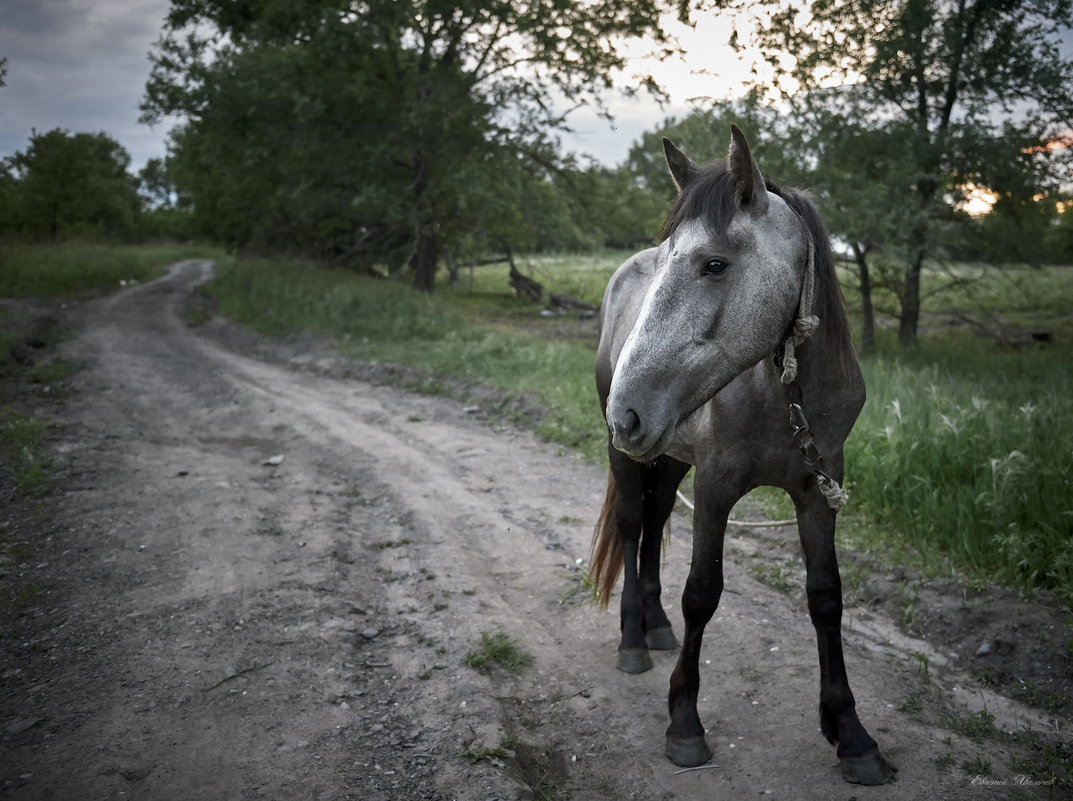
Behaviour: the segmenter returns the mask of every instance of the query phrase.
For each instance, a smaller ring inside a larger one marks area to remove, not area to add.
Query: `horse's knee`
[[[810,617],[814,625],[818,627],[825,627],[840,624],[843,610],[843,604],[840,587],[828,585],[806,585],[806,592]]]
[[[707,576],[690,575],[686,582],[682,597],[682,608],[683,616],[688,620],[701,621],[705,622],[711,618],[717,607],[720,599],[724,584],[721,571]]]

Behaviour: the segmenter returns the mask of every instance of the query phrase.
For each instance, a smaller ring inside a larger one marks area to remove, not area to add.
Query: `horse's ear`
[[[666,162],[673,180],[680,193],[699,171],[699,167],[693,162],[665,136],[662,140]]]
[[[754,214],[765,214],[768,207],[768,200],[766,183],[752,156],[747,140],[739,128],[731,124],[731,143],[728,157],[728,161],[735,180],[736,194],[740,206],[748,208]]]

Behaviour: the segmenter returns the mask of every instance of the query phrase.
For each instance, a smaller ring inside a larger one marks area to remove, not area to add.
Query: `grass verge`
[[[32,497],[38,496],[47,491],[52,474],[50,458],[44,454],[41,444],[47,425],[44,421],[9,411],[0,415],[0,449],[13,477],[17,494]]]
[[[163,266],[179,260],[218,253],[215,249],[196,246],[174,245],[112,245],[97,243],[66,242],[54,245],[40,244],[10,244],[0,247],[0,297],[68,297],[82,293],[118,288],[122,283],[146,281],[156,276]]]
[[[846,446],[847,484],[864,518],[884,523],[871,529],[895,548],[908,546],[926,565],[937,566],[951,561],[970,575],[985,576],[1024,591],[1049,587],[1073,603],[1073,413],[1069,400],[1073,391],[1073,359],[1068,351],[1056,348],[1032,352],[1010,352],[969,344],[924,345],[919,351],[867,358],[863,363],[869,394],[868,404]]]

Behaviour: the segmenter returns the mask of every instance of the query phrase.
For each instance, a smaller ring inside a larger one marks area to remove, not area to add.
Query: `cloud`
[[[169,0],[3,0],[3,12],[0,16],[0,57],[7,57],[7,86],[0,89],[0,157],[27,148],[32,129],[43,132],[59,127],[75,132],[105,132],[120,142],[132,155],[132,168],[139,169],[149,157],[164,155],[165,129],[152,130],[138,123],[139,105],[150,68],[148,53],[159,35]]]

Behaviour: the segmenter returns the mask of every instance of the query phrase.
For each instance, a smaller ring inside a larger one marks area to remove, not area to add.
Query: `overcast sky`
[[[149,158],[164,156],[168,123],[151,128],[138,122],[138,108],[149,72],[148,54],[158,37],[169,5],[167,0],[0,0],[0,57],[7,57],[7,86],[0,89],[0,158],[27,148],[32,129],[43,132],[60,127],[72,132],[105,132],[125,147],[132,157],[131,170],[138,171]],[[671,90],[674,102],[663,110],[651,99],[612,98],[610,105],[616,119],[613,125],[582,109],[570,118],[578,133],[563,142],[570,149],[591,153],[609,165],[623,161],[630,145],[667,115],[683,116],[689,109],[688,98],[701,94],[723,97],[740,85],[742,70],[725,44],[729,31],[725,23],[712,19],[692,35],[695,46],[688,65],[681,62],[659,65],[659,79]],[[697,73],[705,64],[720,65],[721,77]],[[632,71],[645,69],[643,61],[636,61]],[[715,154],[700,154],[701,159]]]
[[[0,89],[0,158],[26,148],[32,130],[44,132],[61,126],[71,132],[105,132],[123,145],[132,156],[131,169],[137,172],[149,158],[163,156],[169,122],[151,128],[138,122],[138,108],[149,72],[148,54],[161,31],[169,0],[0,0],[0,57],[7,57],[7,86]],[[621,162],[644,131],[653,129],[666,115],[683,116],[690,110],[690,99],[703,96],[719,99],[740,94],[749,69],[727,44],[731,23],[726,16],[705,16],[692,32],[667,16],[663,26],[679,37],[689,57],[660,63],[642,58],[647,46],[639,44],[630,51],[634,57],[622,80],[628,80],[631,74],[651,71],[672,96],[671,104],[661,109],[648,95],[640,99],[608,98],[615,121],[611,124],[584,108],[569,118],[577,134],[563,139],[567,149],[591,154],[610,166]],[[1069,57],[1073,36],[1064,31],[1064,56]],[[705,160],[719,154],[690,154]]]
[[[140,169],[149,158],[164,155],[165,130],[138,124],[138,107],[149,72],[148,54],[160,31],[169,0],[0,0],[0,57],[7,57],[6,88],[0,88],[0,157],[27,148],[32,128],[42,133],[60,126],[72,132],[105,132],[121,143],[132,156],[132,170]]]

